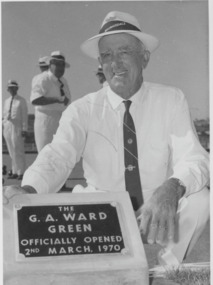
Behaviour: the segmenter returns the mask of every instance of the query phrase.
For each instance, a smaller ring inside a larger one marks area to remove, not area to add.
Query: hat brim
[[[16,85],[7,85],[8,89],[10,87],[17,87],[18,88],[20,86]]]
[[[65,61],[65,68],[69,68],[70,66],[70,64],[69,63]],[[50,63],[51,65],[51,60],[63,61],[61,59],[51,58],[50,59]]]
[[[115,34],[122,33],[126,33],[136,37],[137,38],[142,42],[150,53],[152,53],[159,45],[159,40],[153,36],[142,32],[137,31],[123,30],[119,30],[117,31],[113,31],[100,34],[97,35],[90,38],[84,42],[81,46],[81,50],[87,55],[93,58],[97,59],[99,56],[99,52],[98,43],[100,39],[101,38],[105,36]]]
[[[38,66],[41,67],[39,66],[44,67],[48,67],[49,65],[50,64],[46,64],[42,63],[44,64],[36,64],[36,66]]]
[[[66,68],[70,68],[70,64],[66,62],[65,61],[65,66]]]

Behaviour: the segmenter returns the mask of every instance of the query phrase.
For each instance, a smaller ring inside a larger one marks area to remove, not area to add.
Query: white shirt
[[[4,104],[3,115],[3,122],[4,124],[8,121],[12,122],[14,125],[22,129],[23,131],[27,131],[28,127],[28,112],[26,100],[18,94],[14,96],[14,98],[11,96],[5,100]],[[10,105],[11,107],[11,113],[10,110]],[[12,106],[11,104],[12,101]]]
[[[106,80],[103,84],[103,87],[105,87],[109,85],[107,81]]]
[[[125,109],[122,98],[115,93],[108,87],[87,95],[71,104],[62,115],[59,128],[51,144],[46,146],[32,165],[25,173],[22,185],[32,185],[38,192],[45,193],[58,191],[68,177],[76,162],[83,158],[84,175],[88,184],[99,190],[108,191],[125,191],[123,137],[123,116]],[[140,90],[131,98],[132,102],[130,109],[135,125],[137,135],[138,155],[140,174],[144,198],[148,199],[155,189],[167,179],[172,176],[180,179],[186,186],[186,195],[198,191],[208,183],[209,175],[208,154],[200,145],[192,125],[187,102],[183,93],[178,89],[166,86],[144,82]]]
[[[40,74],[36,75],[32,80],[32,87],[30,100],[31,102],[36,99],[44,96],[45,97],[55,97],[60,99],[61,98],[60,87],[60,83],[58,82],[58,78],[49,70],[45,71]],[[58,111],[62,112],[68,107],[63,104],[59,103],[54,103],[52,104],[35,106],[35,110],[42,111]],[[71,102],[71,96],[68,84],[65,78],[61,76],[60,80],[64,85],[63,89],[65,93],[65,95]]]

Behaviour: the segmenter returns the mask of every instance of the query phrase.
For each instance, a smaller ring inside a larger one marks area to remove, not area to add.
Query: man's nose
[[[122,61],[122,57],[120,52],[116,52],[116,51],[112,53],[112,61],[118,62]]]
[[[122,58],[120,54],[121,53],[115,53],[117,52],[113,53],[111,63],[111,65],[114,69],[114,67],[118,68],[120,65],[121,67],[121,65],[123,61],[122,62]]]

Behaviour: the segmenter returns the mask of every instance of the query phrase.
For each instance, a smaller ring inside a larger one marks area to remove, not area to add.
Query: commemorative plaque
[[[3,209],[3,235],[4,285],[15,285],[19,284],[26,285],[68,285],[72,284],[79,285],[116,285],[121,284],[148,285],[148,266],[142,242],[128,192],[118,192],[116,193],[85,193],[35,194],[15,195]]]
[[[28,257],[49,256],[87,254],[121,253],[124,248],[124,243],[119,222],[116,208],[113,202],[112,204],[76,205],[63,205],[41,206],[24,206],[17,210],[18,240],[18,254],[23,254],[27,259]]]

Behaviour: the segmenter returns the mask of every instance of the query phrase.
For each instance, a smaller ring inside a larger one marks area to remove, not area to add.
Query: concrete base
[[[25,275],[11,276],[5,279],[4,282],[5,285],[18,285],[22,284],[31,285],[45,285],[49,284],[54,285],[92,285],[96,284],[101,285],[141,285],[148,284],[147,280],[147,276],[144,275],[140,269],[136,270],[118,270],[112,271],[112,270],[104,272],[96,272],[95,270],[92,272],[79,273],[67,274],[69,273],[51,274],[37,273]]]

